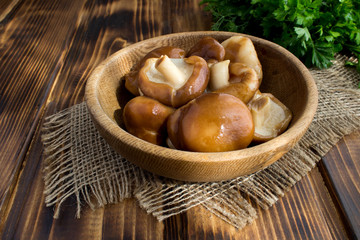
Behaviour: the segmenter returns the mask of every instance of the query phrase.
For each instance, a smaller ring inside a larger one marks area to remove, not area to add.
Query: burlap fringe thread
[[[85,104],[81,103],[47,118],[43,127],[44,133],[42,137],[46,159],[44,163],[45,198],[46,206],[56,206],[54,216],[59,218],[59,210],[63,202],[70,197],[76,196],[77,208],[76,217],[80,217],[81,206],[84,201],[92,208],[101,207],[110,203],[117,203],[125,198],[134,197],[138,200],[140,206],[160,220],[185,211],[200,204],[217,216],[236,227],[241,228],[256,219],[256,211],[250,202],[253,201],[265,210],[270,207],[288,190],[316,165],[316,164],[339,139],[360,127],[360,92],[357,88],[360,76],[355,70],[343,67],[344,60],[358,61],[354,59],[349,59],[338,55],[332,68],[325,70],[310,70],[316,81],[319,92],[319,107],[313,122],[305,135],[294,148],[279,160],[267,168],[245,177],[240,177],[229,181],[200,183],[190,183],[177,181],[156,176],[141,169],[127,161],[111,149],[98,133],[91,120]]]

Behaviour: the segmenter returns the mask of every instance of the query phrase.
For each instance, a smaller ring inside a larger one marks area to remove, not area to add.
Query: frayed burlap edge
[[[107,204],[119,202],[125,198],[134,197],[138,200],[140,206],[160,220],[162,220],[185,211],[195,206],[201,205],[220,218],[236,227],[240,228],[253,221],[256,217],[256,211],[252,206],[248,199],[265,209],[270,207],[316,165],[316,164],[340,138],[360,128],[360,93],[356,87],[360,78],[358,73],[350,69],[343,67],[343,62],[350,59],[338,55],[332,68],[325,70],[312,69],[311,72],[318,86],[319,92],[319,107],[314,119],[307,132],[297,145],[279,160],[265,169],[245,177],[241,177],[228,181],[204,183],[187,183],[159,177],[145,171],[131,164],[110,148],[97,132],[91,120],[85,104],[81,103],[47,118],[44,123],[42,139],[44,146],[45,162],[44,160],[45,201],[47,206],[56,206],[54,214],[55,218],[59,217],[59,210],[63,202],[71,196],[76,196],[77,208],[76,216],[80,218],[81,206],[84,201],[92,208],[101,207]]]

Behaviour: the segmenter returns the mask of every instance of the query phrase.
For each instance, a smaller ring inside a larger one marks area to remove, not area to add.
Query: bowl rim
[[[218,31],[195,31],[191,32],[182,32],[163,35],[151,38],[135,43],[116,52],[107,58],[94,69],[86,84],[85,95],[85,100],[91,115],[95,121],[100,122],[103,129],[107,134],[114,138],[119,139],[124,143],[134,148],[150,154],[155,154],[160,157],[165,158],[172,156],[172,161],[189,162],[194,162],[194,157],[198,163],[220,162],[223,163],[240,159],[252,157],[267,152],[276,150],[285,151],[291,150],[283,147],[289,144],[289,136],[293,139],[300,139],[305,133],[311,123],[316,112],[318,101],[318,94],[315,82],[310,72],[302,62],[290,52],[281,46],[268,40],[241,33]],[[262,144],[239,150],[224,152],[194,152],[179,150],[153,144],[136,137],[120,127],[108,116],[104,112],[97,96],[97,83],[96,79],[105,71],[104,67],[113,62],[121,55],[125,54],[132,51],[145,43],[153,41],[161,41],[170,37],[187,37],[194,36],[194,34],[199,36],[204,35],[208,35],[226,37],[237,35],[248,37],[253,41],[257,41],[276,49],[288,57],[288,60],[297,65],[304,76],[306,88],[309,97],[305,103],[304,110],[311,106],[297,121],[297,122],[276,138]],[[290,148],[294,146],[296,142],[292,142]]]

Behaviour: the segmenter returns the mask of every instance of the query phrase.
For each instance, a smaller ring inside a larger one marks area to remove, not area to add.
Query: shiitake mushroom
[[[212,63],[217,62],[223,61],[225,56],[225,50],[223,46],[215,39],[211,37],[205,37],[201,39],[188,51],[187,57],[188,56],[197,56],[201,57],[207,61]]]
[[[140,95],[138,83],[138,72],[141,67],[143,67],[147,59],[152,58],[158,58],[164,55],[168,56],[170,58],[183,58],[185,55],[185,50],[182,49],[177,47],[171,46],[164,46],[162,47],[156,48],[148,53],[142,58],[140,62],[130,73],[125,76],[125,88],[135,96],[139,96]]]
[[[254,69],[249,67],[242,63],[232,63],[228,60],[224,60],[226,61],[219,62],[213,65],[211,68],[210,87],[214,92],[218,92],[230,94],[238,98],[244,102],[244,103],[248,103],[252,98],[257,90],[259,89],[260,83],[258,76]]]
[[[206,93],[178,109],[170,115],[167,124],[167,129],[170,142],[177,149],[199,152],[218,152],[236,150],[245,148],[252,142],[254,130],[254,126],[251,114],[246,105],[239,99],[229,94],[217,93]]]
[[[129,101],[125,106],[123,112],[123,118],[125,126],[127,131],[135,136],[140,138],[151,143],[159,145],[164,145],[166,140],[167,134],[166,126],[168,117],[174,112],[174,109],[161,103],[154,99],[143,96],[137,96]]]
[[[292,113],[283,103],[270,93],[262,93],[258,90],[253,99],[247,104],[250,110],[252,115],[255,127],[254,137],[253,141],[256,143],[262,143],[270,140],[278,136],[286,130],[292,118]]]
[[[156,99],[166,105],[174,107],[179,107],[185,104],[191,100],[201,95],[205,90],[208,84],[209,78],[209,70],[206,62],[203,58],[196,56],[180,59],[171,59],[164,55],[159,58],[152,58],[148,59],[140,70],[138,76],[138,83],[141,93],[146,96]]]

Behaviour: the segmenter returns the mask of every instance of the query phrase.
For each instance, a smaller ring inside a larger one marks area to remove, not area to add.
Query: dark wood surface
[[[239,230],[224,222],[201,207],[196,207],[185,212],[160,222],[140,208],[134,199],[128,199],[119,204],[107,206],[94,211],[84,206],[81,219],[75,219],[75,203],[73,199],[69,199],[62,208],[59,219],[53,219],[54,208],[44,206],[42,173],[43,149],[40,139],[40,131],[44,117],[83,101],[85,83],[91,72],[99,63],[114,52],[130,44],[153,37],[169,33],[210,29],[211,16],[198,5],[199,1],[184,0],[134,1],[15,0],[11,1],[1,0],[0,5],[0,206],[0,239],[268,239],[360,239],[360,131],[343,138],[322,160],[319,164],[269,210],[258,209],[258,218],[251,224]]]

